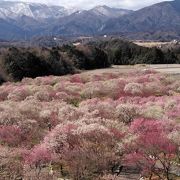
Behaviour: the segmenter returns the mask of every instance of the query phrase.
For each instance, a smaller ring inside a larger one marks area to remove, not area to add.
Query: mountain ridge
[[[108,32],[115,33],[121,32],[123,33],[132,32],[130,33],[137,32],[153,32],[161,30],[164,31],[174,31],[179,32],[180,28],[180,2],[176,0],[177,1],[168,1],[155,4],[151,6],[147,7],[144,8],[134,12],[131,14],[127,15],[122,18],[117,19],[119,18],[109,20],[103,30],[104,33]],[[178,11],[177,12],[177,7],[179,7]]]
[[[0,4],[0,19],[3,19],[3,25],[0,25],[1,30],[0,34],[0,38],[10,39],[23,39],[30,38],[35,36],[44,35],[46,36],[50,34],[57,35],[78,35],[82,34],[86,35],[91,34],[96,34],[102,26],[102,24],[106,21],[111,18],[118,17],[126,14],[132,12],[131,10],[120,9],[116,8],[111,8],[107,6],[98,6],[88,10],[67,9],[61,6],[48,6],[44,4],[37,3],[15,2],[6,1],[2,1]],[[22,38],[15,30],[13,36],[13,29],[15,29],[18,28],[18,30],[22,36]],[[12,30],[8,27],[12,24]],[[7,37],[9,32],[9,38]]]
[[[0,3],[0,14],[2,19],[2,17],[6,18],[15,19],[24,15],[35,19],[52,18],[50,17],[57,18],[64,16],[69,14],[68,13],[67,11],[64,7],[58,6],[48,6],[44,4],[36,3],[17,2],[3,1],[1,2]]]
[[[34,37],[51,35],[54,36],[97,36],[106,34],[109,35],[115,35],[138,39],[159,39],[162,37],[169,39],[180,39],[180,0],[175,0],[173,1],[166,1],[149,6],[136,11],[129,10],[118,8],[112,8],[105,5],[97,6],[91,9],[87,10],[67,9],[62,6],[48,6],[44,4],[35,3],[13,2],[4,1],[0,2],[0,39],[29,39]],[[10,13],[12,11],[15,13]]]

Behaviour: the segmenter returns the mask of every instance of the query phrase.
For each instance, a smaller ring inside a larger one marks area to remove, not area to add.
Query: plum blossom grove
[[[26,78],[17,83],[5,83],[0,88],[0,178],[5,179],[55,179],[62,178],[78,180],[102,179],[111,179],[118,178],[124,170],[133,169],[140,174],[144,178],[152,179],[154,178],[168,180],[178,178],[180,167],[180,90],[180,81],[176,78],[172,76],[159,73],[152,70],[145,71],[135,71],[127,73],[120,73],[116,72],[108,73],[87,73],[58,77],[54,76],[40,77],[34,79]]]

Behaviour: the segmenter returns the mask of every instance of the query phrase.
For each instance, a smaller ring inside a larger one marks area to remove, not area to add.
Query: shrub
[[[167,138],[168,133],[165,124],[166,122],[162,122],[155,120],[137,119],[132,123],[131,127],[132,131],[138,135],[138,137],[135,142],[134,145],[130,145],[130,151],[131,153],[126,156],[125,160],[128,164],[135,165],[141,169],[143,175],[148,177],[151,178],[153,174],[153,173],[159,177],[159,178],[166,179],[164,178],[170,179],[171,175],[170,175],[172,164],[171,162],[175,159],[176,159],[176,154],[178,146],[171,141]]]
[[[143,85],[139,83],[131,83],[127,84],[124,88],[124,92],[131,95],[135,96],[139,95],[143,95]]]
[[[0,126],[0,142],[3,143],[14,146],[19,145],[23,139],[24,138],[20,128],[16,126]]]

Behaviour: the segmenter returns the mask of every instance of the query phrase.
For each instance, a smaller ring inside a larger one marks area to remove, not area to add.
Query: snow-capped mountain
[[[56,21],[53,25],[48,28],[50,29],[46,29],[46,33],[48,31],[55,35],[67,35],[65,36],[74,35],[93,35],[99,33],[103,28],[106,21],[111,19],[113,18],[117,18],[121,17],[126,14],[133,12],[133,11],[121,9],[112,8],[107,6],[97,6],[92,9],[88,10],[80,10],[68,16],[59,19],[59,21]]]
[[[116,17],[116,18],[129,13],[132,11],[121,9],[112,8],[105,6],[98,6],[92,9],[88,10],[82,10],[75,8],[67,8],[60,6],[50,6],[45,4],[9,1],[0,1],[0,38],[7,39],[19,39],[19,38],[23,39],[35,37],[39,36],[58,35],[66,35],[89,34],[93,34],[101,30],[104,24],[108,19]]]
[[[105,5],[101,6],[97,6],[92,9],[91,8],[91,12],[92,12],[97,15],[101,16],[105,16],[109,18],[114,18],[122,16],[130,13],[134,11],[130,10],[116,8],[112,8]]]
[[[0,1],[0,18],[5,19],[16,19],[25,16],[30,17],[37,20],[41,19],[45,19],[58,18],[66,16],[70,14],[73,10],[70,11],[70,10],[60,6],[48,6],[44,4],[34,3],[18,2]]]

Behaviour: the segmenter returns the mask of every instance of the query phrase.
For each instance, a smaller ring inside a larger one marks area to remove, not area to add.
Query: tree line
[[[114,39],[109,41],[93,42],[89,43],[102,49],[108,54],[108,58],[112,64],[119,65],[126,65],[145,64],[171,64],[180,63],[180,57],[178,53],[180,50],[171,49],[164,51],[156,47],[150,48],[139,46],[131,42],[126,41],[118,39]]]
[[[90,45],[81,47],[77,47],[69,45],[65,45],[67,46],[48,48],[19,48],[13,47],[5,49],[1,49],[0,54],[0,69],[1,81],[17,81],[21,80],[25,77],[29,77],[34,78],[40,76],[56,75],[56,76],[68,74],[73,74],[79,72],[79,70],[89,70],[99,68],[108,68],[111,64],[109,63],[107,54],[99,48]]]
[[[88,70],[102,68],[107,68],[114,64],[117,65],[124,65],[147,64],[169,64],[180,63],[180,53],[178,54],[179,50],[169,50],[163,51],[155,47],[151,48],[142,47],[134,44],[130,42],[117,39],[113,39],[115,40],[90,42],[90,43],[77,46],[69,45],[64,45],[60,47],[44,48],[46,47],[22,48],[12,47],[0,49],[0,83],[7,81],[17,81],[21,80],[25,77],[29,77],[34,78],[40,76],[56,75],[56,76],[68,74],[73,74],[78,72],[81,70]]]

